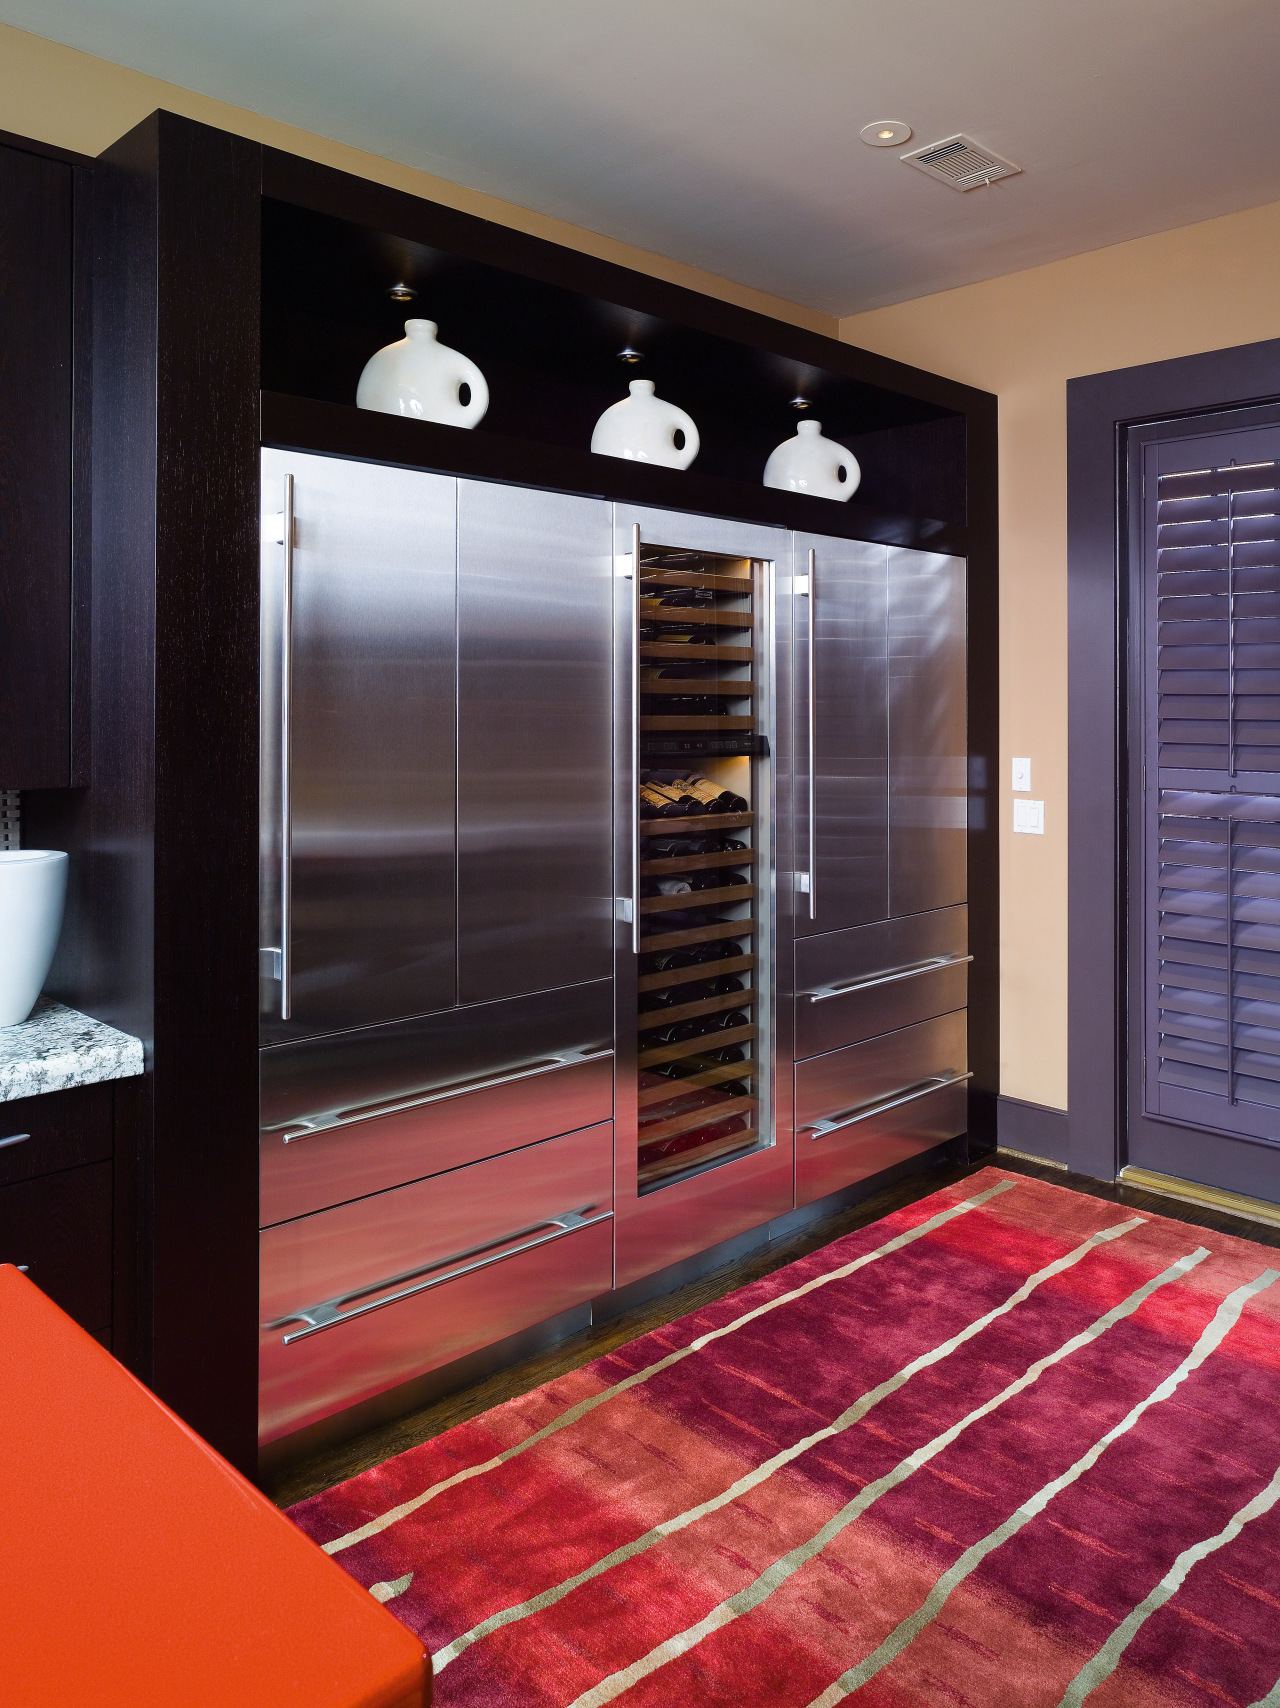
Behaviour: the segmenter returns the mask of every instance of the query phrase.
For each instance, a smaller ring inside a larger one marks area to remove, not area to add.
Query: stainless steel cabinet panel
[[[892,1167],[965,1132],[967,1123],[967,1088],[963,1083],[939,1089],[898,1109],[816,1138],[806,1133],[798,1134],[796,1153],[796,1205],[803,1206]]]
[[[797,1153],[804,1144],[813,1143],[812,1132],[837,1122],[858,1126],[883,1104],[910,1096],[936,1080],[962,1075],[966,1068],[967,1015],[962,1010],[800,1062],[795,1068]],[[903,1101],[900,1108],[909,1111],[912,1105]],[[911,1118],[909,1113],[899,1117],[905,1122]],[[964,1131],[963,1117],[957,1131]]]
[[[280,978],[263,978],[264,1038],[287,1036],[364,1024],[451,1004],[455,996],[455,480],[442,476],[266,449],[262,454],[262,899],[262,944],[280,948],[283,861],[291,853],[289,957],[293,1020],[280,1022]],[[281,668],[286,544],[277,528],[286,475],[293,476],[296,523],[292,559],[290,786],[282,802]]]
[[[875,923],[842,932],[801,939],[795,946],[796,980],[796,1057],[802,1059],[965,1007],[967,996],[967,908],[962,906]]]
[[[891,547],[888,552],[889,820],[889,912],[896,917],[960,903],[967,898],[967,832],[966,563],[961,559]]]
[[[607,1290],[612,1280],[612,1127],[608,1123],[268,1229],[260,1237],[260,1440],[269,1441]]]
[[[381,1112],[341,1111],[319,1116],[320,1129],[300,1124],[262,1136],[260,1215],[264,1227],[518,1148],[611,1118],[613,1106],[613,1055],[607,1051],[565,1066],[562,1058],[545,1058],[478,1087],[466,1080],[416,1098],[393,1100]]]
[[[458,859],[459,1000],[468,1003],[604,977],[612,970],[612,540],[609,505],[590,499],[463,481],[459,483],[459,700]]]
[[[507,1148],[508,1120],[534,1140],[603,1118],[611,1112],[594,1100],[613,1097],[607,1060],[588,1069],[539,1074],[555,1058],[597,1057],[611,1048],[613,1028],[612,981],[600,980],[587,985],[485,1004],[275,1046],[260,1052],[261,1166],[261,1226],[396,1183],[388,1174],[404,1168],[400,1181],[436,1173],[465,1159],[451,1148],[489,1142],[488,1155]],[[488,1142],[457,1097],[431,1116],[360,1125],[369,1145],[332,1133],[284,1144],[286,1132],[321,1127],[379,1109],[408,1104],[459,1088],[531,1072],[538,1076],[468,1098],[465,1107],[498,1115]]]
[[[792,618],[795,639],[792,658],[794,767],[795,865],[811,886],[812,904],[806,894],[796,898],[795,931],[801,937],[885,918],[888,906],[888,711],[886,695],[887,604],[886,579],[888,552],[883,545],[796,533],[793,538],[793,574],[813,577],[809,595],[795,599]],[[815,640],[814,693],[809,686],[809,601]],[[816,765],[816,785],[810,774],[811,747]],[[810,848],[810,824],[816,832],[816,847]]]

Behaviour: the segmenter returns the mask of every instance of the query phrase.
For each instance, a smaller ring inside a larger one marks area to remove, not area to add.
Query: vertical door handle
[[[640,676],[639,651],[641,556],[641,531],[638,523],[632,528],[632,598],[631,697],[633,770],[631,786],[632,812],[631,851],[632,941],[633,954],[640,955],[640,816],[639,807],[640,729],[639,690]]]
[[[284,502],[283,525],[284,549],[281,637],[280,744],[280,889],[279,904],[281,941],[280,958],[280,1018],[285,1021],[291,1017],[291,901],[292,879],[291,728],[294,574],[294,476],[284,475]]]
[[[809,856],[808,906],[810,921],[816,920],[817,880],[817,789],[816,768],[817,750],[816,727],[816,693],[817,689],[815,608],[816,604],[816,549],[810,548],[808,552],[808,659],[808,810]]]

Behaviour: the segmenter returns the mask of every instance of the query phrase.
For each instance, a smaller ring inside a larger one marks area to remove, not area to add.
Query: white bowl
[[[0,852],[0,1027],[13,1026],[27,1019],[36,1002],[52,962],[60,932],[67,885],[68,855],[59,851],[21,850]]]

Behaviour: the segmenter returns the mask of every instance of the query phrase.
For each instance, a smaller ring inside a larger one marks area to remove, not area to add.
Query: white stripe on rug
[[[1268,1270],[1226,1296],[1182,1363],[1062,1474],[1041,1488],[998,1528],[966,1550],[940,1579],[918,1610],[907,1618],[862,1662],[845,1673],[809,1704],[807,1708],[830,1708],[855,1692],[898,1656],[935,1619],[953,1590],[994,1551],[1048,1506],[1057,1494],[1072,1484],[1096,1463],[1108,1446],[1132,1429],[1149,1408],[1169,1398],[1183,1381],[1208,1358],[1237,1323],[1247,1301],[1280,1279],[1280,1271]]]
[[[891,1471],[867,1485],[808,1540],[774,1562],[749,1585],[716,1606],[697,1623],[660,1644],[639,1660],[606,1677],[577,1698],[569,1708],[596,1708],[620,1695],[630,1686],[691,1649],[708,1636],[764,1603],[773,1592],[813,1558],[883,1495],[899,1485],[959,1437],[968,1428],[1032,1385],[1047,1369],[1092,1342],[1135,1311],[1158,1289],[1181,1279],[1210,1254],[1207,1248],[1198,1248],[1173,1263],[1056,1350],[1037,1361],[999,1393],[899,1462]]]
[[[1017,1185],[1017,1181],[1005,1180],[952,1206],[863,1255],[753,1309],[729,1323],[707,1333],[643,1369],[575,1405],[519,1443],[481,1463],[456,1473],[359,1527],[323,1545],[323,1551],[334,1555],[390,1527],[448,1490],[502,1466],[578,1420],[601,1405],[662,1372],[749,1323],[828,1284],[848,1277],[862,1268],[905,1247],[961,1215],[980,1207]]]
[[[1280,1472],[1279,1468],[1269,1483],[1233,1515],[1217,1534],[1188,1546],[1179,1555],[1163,1578],[1114,1631],[1109,1639],[1075,1677],[1060,1700],[1059,1708],[1078,1708],[1085,1698],[1114,1672],[1124,1653],[1148,1618],[1168,1601],[1181,1586],[1193,1566],[1238,1536],[1246,1524],[1270,1511],[1280,1499]]]
[[[916,1373],[941,1361],[1029,1297],[1041,1285],[1080,1262],[1094,1249],[1146,1224],[1141,1216],[1096,1232],[1071,1251],[1029,1276],[1007,1299],[939,1345],[923,1353],[853,1403],[831,1423],[775,1454],[713,1497],[662,1522],[566,1580],[487,1618],[432,1655],[433,1667],[437,1673],[476,1642],[503,1627],[550,1608],[585,1583],[657,1545],[660,1541],[726,1506],[770,1478],[774,1473],[821,1443],[849,1429],[883,1400],[898,1390]]]

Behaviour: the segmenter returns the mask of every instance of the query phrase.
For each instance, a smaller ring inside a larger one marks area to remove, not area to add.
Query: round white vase
[[[356,402],[360,408],[468,428],[476,426],[488,410],[489,398],[487,383],[479,367],[466,356],[438,342],[436,322],[412,318],[405,323],[406,337],[377,351],[364,367],[358,385]]]
[[[763,479],[765,486],[794,491],[839,501],[847,501],[859,485],[861,471],[856,458],[843,446],[822,436],[820,421],[804,420],[798,423],[796,436],[777,446],[767,459]]]
[[[60,933],[67,885],[68,857],[64,852],[32,850],[0,851],[0,1027],[12,1026],[26,1020],[35,1004],[49,970]]]
[[[699,452],[700,438],[696,425],[687,413],[671,403],[656,398],[654,381],[636,380],[630,383],[629,396],[606,409],[595,424],[590,447],[594,453],[650,463],[682,470],[688,468]]]

